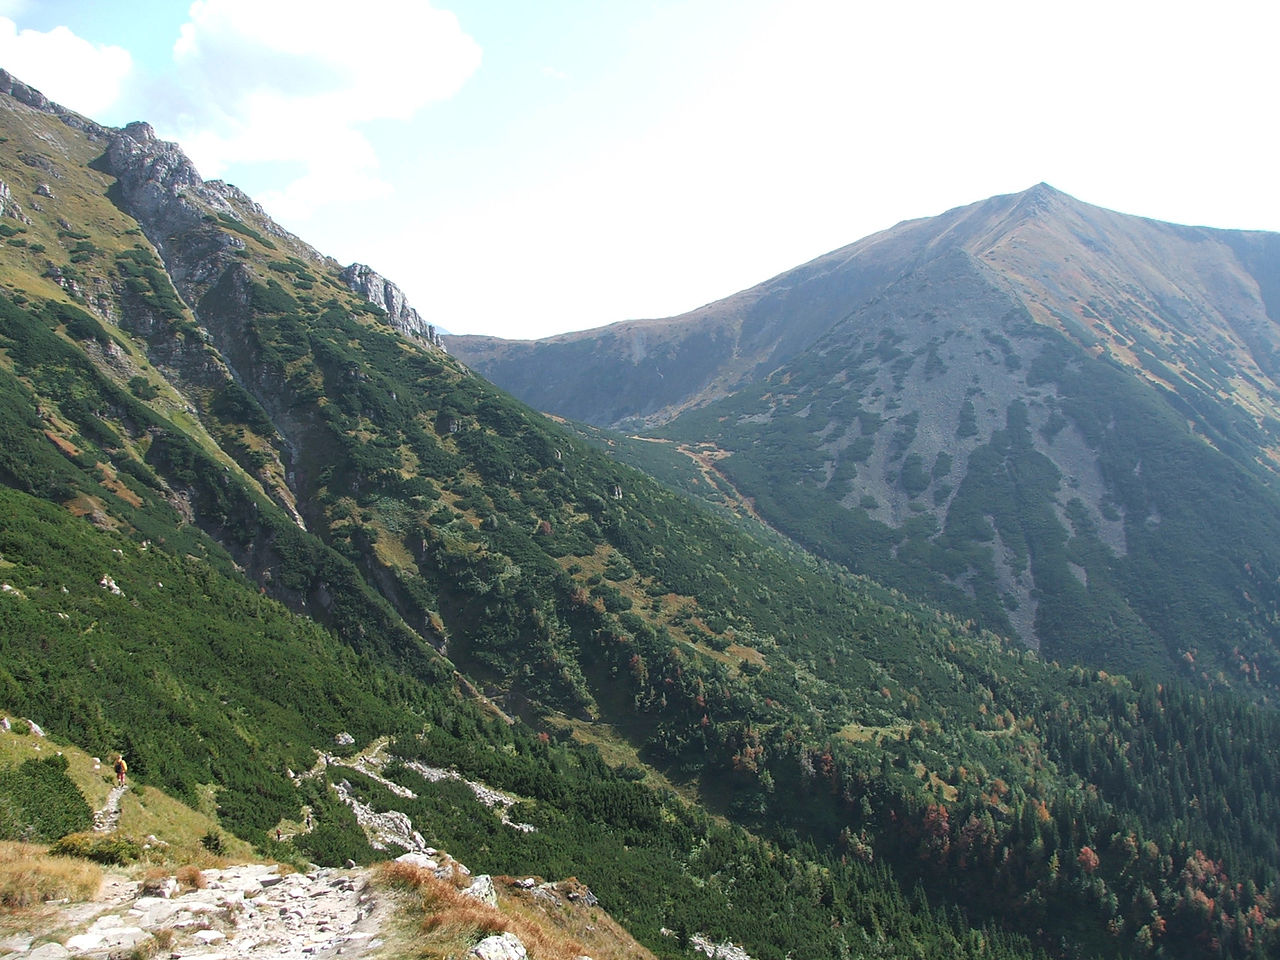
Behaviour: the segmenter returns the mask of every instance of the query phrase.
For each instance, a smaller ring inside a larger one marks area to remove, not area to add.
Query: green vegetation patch
[[[0,769],[0,839],[30,842],[50,842],[70,833],[88,829],[92,824],[92,810],[67,774],[68,761],[59,754],[44,759],[29,758],[14,768]]]

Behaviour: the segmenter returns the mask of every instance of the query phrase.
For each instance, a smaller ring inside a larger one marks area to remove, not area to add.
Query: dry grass
[[[432,871],[404,863],[390,862],[376,867],[375,883],[412,894],[413,899],[407,908],[411,920],[417,921],[417,930],[406,952],[426,958],[442,958],[460,955],[485,937],[508,932],[518,937],[533,960],[573,960],[585,952],[577,941],[529,916],[511,916],[463,893],[451,883],[438,879]]]
[[[124,960],[151,960],[159,954],[161,948],[154,937],[148,937],[138,943],[131,949],[123,955]]]
[[[179,885],[180,892],[184,893],[197,889],[205,889],[207,882],[200,868],[192,864],[188,864],[177,868],[175,872],[167,866],[154,866],[146,870],[141,879],[142,891],[149,893],[160,890],[168,878],[173,877]]]
[[[96,896],[102,881],[102,869],[96,864],[73,858],[50,856],[45,846],[10,842],[0,842],[0,909],[9,910],[23,909],[41,904],[48,900],[67,899],[74,901],[88,900]]]
[[[207,883],[206,879],[200,869],[193,865],[186,865],[179,868],[176,873],[176,878],[181,885],[184,891],[205,888]]]
[[[588,905],[584,898],[589,892],[588,888],[573,876],[554,885],[554,896],[550,898],[540,896],[531,890],[524,890],[511,886],[501,878],[495,878],[500,907],[510,916],[525,917],[538,924],[558,931],[562,937],[573,940],[586,947],[580,952],[597,960],[656,960],[654,954],[638,942],[599,905]]]

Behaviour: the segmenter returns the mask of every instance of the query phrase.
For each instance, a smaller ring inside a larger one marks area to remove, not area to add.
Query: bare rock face
[[[162,255],[182,293],[184,280],[207,281],[221,264],[219,254],[238,244],[231,234],[205,224],[205,218],[210,208],[223,216],[239,218],[219,189],[205,183],[189,159],[176,144],[159,140],[148,123],[134,122],[115,134],[100,162],[105,171],[116,177],[120,206],[138,221]]]
[[[8,95],[32,108],[45,112],[53,112],[58,107],[39,91],[18,80],[6,71],[0,69],[0,93]]]
[[[0,180],[0,216],[17,216],[14,212],[17,208],[16,202],[9,187],[4,181]]]
[[[310,250],[268,217],[263,209],[241,190],[220,180],[204,180],[179,145],[158,138],[150,124],[135,121],[118,131],[111,131],[107,150],[97,162],[101,170],[116,177],[117,202],[124,211],[136,219],[159,252],[180,293],[195,303],[199,292],[218,279],[245,243],[237,232],[256,233],[260,231],[282,239],[301,250]],[[245,212],[253,217],[252,225],[245,222]]]
[[[443,341],[433,325],[426,322],[408,302],[402,290],[395,284],[364,264],[353,263],[342,272],[341,278],[349,288],[385,311],[390,325],[403,334],[421,339],[444,351]]]

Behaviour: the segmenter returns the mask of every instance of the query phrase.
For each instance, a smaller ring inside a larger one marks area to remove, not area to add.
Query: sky
[[[1047,182],[1085,202],[1177,223],[1280,231],[1277,39],[1280,5],[1272,0],[1071,0],[912,0],[359,0],[0,0],[0,66],[70,109],[114,127],[142,119],[186,151],[206,179],[222,178],[249,192],[279,223],[340,263],[364,262],[397,283],[424,316],[449,332],[533,338],[630,319],[676,315],[738,291],[893,224]]]

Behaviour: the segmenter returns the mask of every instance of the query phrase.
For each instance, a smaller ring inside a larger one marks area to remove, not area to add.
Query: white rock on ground
[[[521,941],[513,934],[509,932],[488,937],[482,940],[471,949],[469,956],[474,957],[478,960],[526,960],[527,952]]]
[[[696,950],[704,953],[712,960],[752,960],[748,954],[740,947],[730,942],[716,944],[703,934],[695,933],[689,937],[690,946]]]
[[[492,907],[498,907],[497,892],[491,876],[486,874],[474,876],[469,887],[462,890],[462,894],[476,899]]]
[[[272,865],[246,865],[204,872],[207,887],[167,898],[139,895],[138,884],[129,884],[130,892],[107,903],[105,911],[61,942],[6,942],[6,946],[22,948],[4,954],[4,960],[56,960],[88,954],[96,956],[122,955],[146,944],[156,931],[173,930],[174,939],[167,956],[211,960],[215,958],[269,957],[273,960],[324,960],[336,957],[359,958],[381,946],[379,904],[366,889],[365,872],[319,869],[307,874],[279,874]]]

